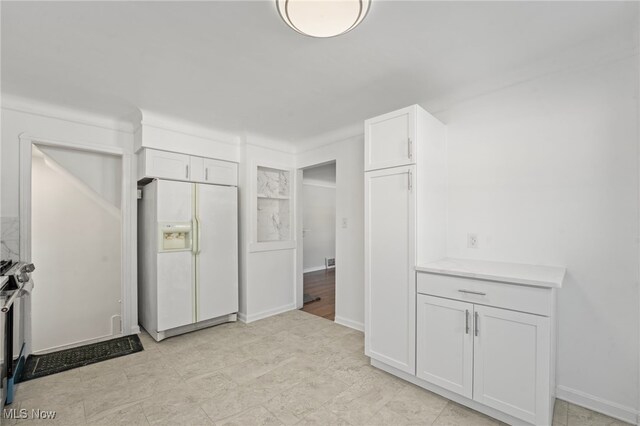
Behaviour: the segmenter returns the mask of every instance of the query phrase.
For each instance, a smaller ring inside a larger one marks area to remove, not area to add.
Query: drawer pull
[[[465,310],[465,334],[469,334],[469,310]]]
[[[464,293],[473,294],[475,295],[486,296],[486,293],[473,291],[464,289],[460,289],[459,292]]]

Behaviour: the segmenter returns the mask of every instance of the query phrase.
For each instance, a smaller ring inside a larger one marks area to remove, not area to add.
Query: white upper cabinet
[[[209,183],[213,183],[223,185],[237,186],[238,176],[238,165],[235,163],[206,158],[204,160],[204,182]]]
[[[204,163],[205,159],[201,157],[194,156],[190,156],[189,162],[190,166],[190,172],[189,181],[194,182],[204,182]]]
[[[238,164],[231,162],[177,153],[145,148],[138,155],[138,179],[149,178],[157,178],[222,185],[237,186],[238,180]]]
[[[140,154],[140,160],[139,175],[176,180],[189,180],[190,174],[190,159],[188,155],[156,150],[146,149]]]
[[[365,173],[365,283],[365,353],[372,358],[411,374],[415,374],[415,274],[413,270],[415,259],[415,200],[413,184],[414,166],[404,166]]]
[[[365,171],[411,164],[415,164],[416,136],[416,105],[409,107],[380,116],[365,121]]]
[[[474,304],[424,295],[418,295],[417,312],[417,377],[469,398],[473,396],[473,324]]]
[[[475,305],[475,325],[476,333],[474,345],[474,400],[528,422],[539,425],[548,424],[552,408],[549,403],[551,353],[550,338],[550,319],[546,317],[483,306]]]

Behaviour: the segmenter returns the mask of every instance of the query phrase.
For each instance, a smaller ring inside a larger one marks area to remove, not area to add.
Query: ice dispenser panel
[[[192,226],[191,222],[185,222],[183,223],[159,223],[159,251],[162,252],[172,251],[191,250],[192,244]]]

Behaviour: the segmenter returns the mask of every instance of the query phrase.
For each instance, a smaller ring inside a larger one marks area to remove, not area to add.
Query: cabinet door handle
[[[189,177],[189,165],[186,165],[185,168],[185,178],[188,179]]]
[[[475,295],[486,296],[486,293],[474,291],[463,289],[459,289],[458,291],[462,293],[472,294]]]
[[[412,173],[410,169],[408,172],[408,190],[411,191],[412,189]]]
[[[208,168],[205,168],[205,180],[209,181],[208,180]]]
[[[470,327],[469,326],[469,310],[465,310],[465,334],[469,334]]]
[[[408,151],[408,158],[411,159],[412,159],[412,142],[411,138],[409,138],[407,139]]]
[[[474,315],[474,332],[475,336],[478,336],[479,332],[479,325],[478,327],[479,320],[479,316],[478,312],[475,312]]]

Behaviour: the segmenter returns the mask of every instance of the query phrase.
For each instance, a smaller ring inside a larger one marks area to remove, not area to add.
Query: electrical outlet
[[[477,234],[473,233],[468,233],[467,238],[467,244],[468,248],[472,248],[474,249],[478,248],[478,238]]]

